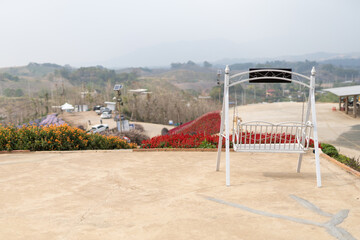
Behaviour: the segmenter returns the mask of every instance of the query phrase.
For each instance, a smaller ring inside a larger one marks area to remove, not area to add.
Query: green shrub
[[[332,157],[338,161],[358,171],[360,171],[360,166],[359,157],[357,160],[355,157],[351,158],[341,154],[339,154],[337,150],[333,145],[329,144],[322,143],[321,146],[323,152],[329,156]]]
[[[33,151],[56,150],[75,150],[98,149],[122,149],[135,148],[137,144],[128,143],[124,140],[115,136],[103,136],[99,134],[88,134],[84,131],[64,124],[59,126],[51,125],[52,126],[42,127],[32,126],[17,128],[13,126],[6,127],[0,126],[0,151],[7,150],[7,151],[16,150],[29,150]]]
[[[321,146],[323,152],[331,157],[335,158],[339,156],[339,154],[337,150],[333,145],[329,144],[322,143]]]
[[[205,139],[199,146],[199,148],[216,148],[216,145],[211,143],[212,142],[209,142]]]
[[[349,158],[348,162],[349,163],[345,164],[352,168],[360,172],[360,162],[358,157],[357,160],[354,156],[353,158]]]
[[[336,161],[337,159],[338,161],[347,165],[348,161],[349,163],[350,158],[344,155],[340,154],[336,157]]]

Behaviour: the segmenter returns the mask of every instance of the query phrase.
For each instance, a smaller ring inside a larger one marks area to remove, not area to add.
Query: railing
[[[239,119],[234,127],[233,144],[234,151],[241,152],[278,152],[301,153],[308,149],[313,126],[311,122],[304,123],[294,122],[285,122],[276,124],[260,121],[254,121],[242,123]]]

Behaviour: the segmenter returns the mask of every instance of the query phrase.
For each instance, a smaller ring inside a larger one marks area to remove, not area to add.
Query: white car
[[[103,112],[100,117],[102,119],[108,119],[112,118],[112,114],[108,112]]]
[[[99,133],[109,129],[109,128],[108,124],[100,124],[92,126],[90,130],[88,131],[91,133]]]
[[[106,108],[105,107],[101,107],[98,109],[94,111],[99,115],[103,113]]]

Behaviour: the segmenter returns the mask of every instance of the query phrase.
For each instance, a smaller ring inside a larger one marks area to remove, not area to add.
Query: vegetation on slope
[[[58,106],[68,102],[74,105],[86,104],[91,108],[95,105],[99,105],[112,100],[115,96],[113,89],[114,83],[120,83],[124,85],[123,98],[124,105],[123,110],[128,117],[135,116],[137,120],[159,123],[167,123],[168,119],[179,123],[190,121],[209,111],[220,109],[223,90],[221,85],[216,85],[216,75],[217,69],[223,69],[224,66],[213,66],[208,62],[198,64],[192,61],[183,63],[172,63],[170,68],[155,69],[143,68],[136,68],[117,70],[108,69],[100,66],[76,68],[48,63],[41,64],[35,63],[30,63],[26,66],[0,69],[0,121],[7,123],[11,122],[17,124],[43,116],[50,112],[53,106]],[[317,68],[317,90],[324,88],[358,84],[360,80],[359,75],[360,66],[356,65],[358,61],[348,60],[342,67],[340,62],[328,62],[322,63],[311,61],[297,62],[275,61],[258,64],[254,63],[244,63],[234,64],[230,66],[232,73],[247,70],[251,67],[276,67],[289,68],[308,76],[313,66]],[[307,97],[307,92],[297,84],[243,84],[230,89],[230,102],[235,102],[239,105],[252,103],[286,101],[304,101]],[[336,96],[330,94],[316,93],[316,101],[337,101]],[[144,88],[153,94],[146,96],[136,96],[126,90]],[[196,99],[199,96],[210,95],[212,99],[204,100]],[[221,75],[220,82],[224,81]]]

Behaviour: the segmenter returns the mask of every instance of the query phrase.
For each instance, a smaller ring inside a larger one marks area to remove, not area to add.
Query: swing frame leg
[[[221,115],[221,122],[219,135],[218,148],[217,162],[216,167],[216,171],[219,171],[220,169],[220,162],[221,158],[222,144],[223,137],[224,123],[224,116],[225,108],[224,110],[225,102],[226,101],[223,101],[223,105]]]
[[[298,161],[296,172],[299,173],[300,173],[302,161],[303,155],[303,154],[302,152],[299,156]]]

